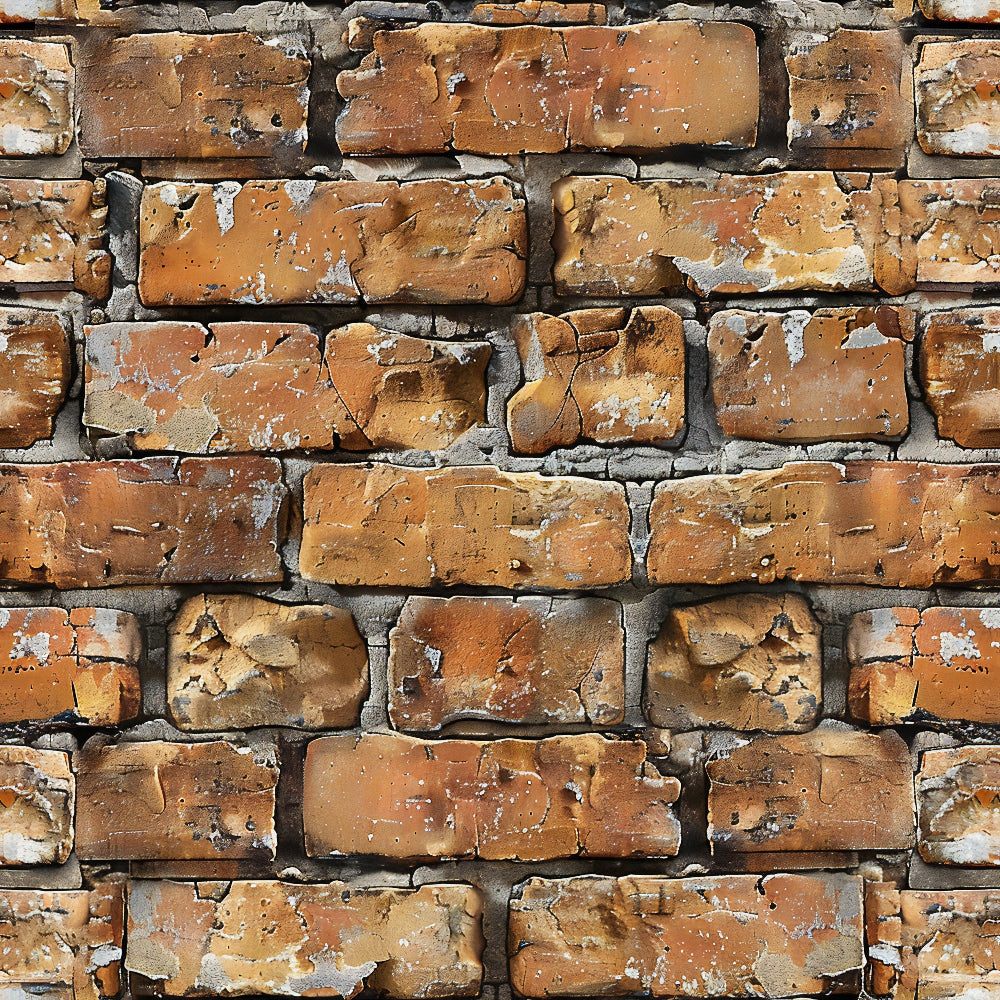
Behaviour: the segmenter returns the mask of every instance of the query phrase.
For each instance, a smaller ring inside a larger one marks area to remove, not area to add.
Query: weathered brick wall
[[[713,3],[360,3],[0,1],[0,1000],[107,1000],[120,994],[446,997],[862,995],[983,1000],[1000,995],[1000,545],[1000,12],[991,0]]]

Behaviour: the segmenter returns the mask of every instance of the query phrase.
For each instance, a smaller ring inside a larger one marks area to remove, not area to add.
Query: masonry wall
[[[1000,11],[987,0],[866,3],[651,4],[441,3],[99,5],[95,0],[0,0],[0,1000],[181,996],[798,996],[989,997],[1000,991],[1000,463]]]

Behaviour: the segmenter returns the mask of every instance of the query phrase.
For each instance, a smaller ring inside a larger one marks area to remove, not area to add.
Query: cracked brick
[[[28,157],[60,155],[66,152],[74,138],[74,72],[68,45],[18,40],[0,40],[0,110],[5,123],[0,134],[0,157]]]
[[[39,750],[22,746],[0,746],[0,868],[34,865],[63,864],[68,858],[73,846],[74,781],[67,753],[51,750]]]

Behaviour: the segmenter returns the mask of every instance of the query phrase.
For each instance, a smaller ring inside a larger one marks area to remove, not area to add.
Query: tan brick
[[[914,316],[904,307],[880,306],[780,313],[727,310],[712,316],[708,336],[712,391],[719,423],[725,434],[756,440],[803,442],[865,438],[899,438],[908,427],[904,340],[913,340]]]
[[[124,891],[121,882],[104,882],[91,889],[55,891],[3,889],[0,910],[0,940],[3,950],[3,960],[0,964],[0,994],[7,994],[11,1000],[40,994],[55,1000],[107,1000],[118,995],[121,987],[120,971],[124,924]]]
[[[825,726],[804,734],[754,737],[722,758],[709,761],[705,766],[709,779],[709,835],[714,852],[873,850],[898,850],[912,847],[915,840],[913,779],[908,745],[893,730],[878,734]]]
[[[989,448],[1000,447],[1000,309],[988,307],[950,310],[925,316],[920,355],[920,377],[927,402],[936,416],[939,436],[953,439],[962,447]]]
[[[462,740],[422,741],[404,735],[371,734],[322,737],[309,743],[306,756],[303,809],[306,849],[308,855],[376,854],[392,858],[463,858],[539,860],[566,857],[663,857],[677,854],[681,828],[671,806],[681,792],[677,779],[660,775],[646,760],[646,745],[640,741],[613,742],[597,734],[554,737],[539,741],[502,739],[489,742]]]
[[[62,588],[232,580],[281,580],[282,571],[278,548],[284,536],[283,507],[286,493],[278,460],[244,455],[233,459],[186,459],[179,462],[163,457],[142,461],[78,462],[49,465],[0,465],[0,580],[51,585]]]
[[[54,418],[64,403],[70,379],[70,353],[68,332],[57,314],[41,310],[18,308],[0,308],[0,357],[3,363],[0,367],[0,448],[23,448],[52,435]]]
[[[477,889],[465,884],[424,885],[417,889],[369,887],[354,888],[342,882],[314,885],[286,884],[274,881],[179,882],[135,880],[130,887],[127,966],[140,992],[171,996],[226,995],[268,995],[354,997],[366,987],[393,997],[478,996],[482,979],[482,900]]]
[[[431,732],[459,719],[478,719],[522,724],[584,723],[603,726],[621,723],[624,717],[624,636],[621,605],[599,598],[554,599],[545,597],[452,597],[409,597],[389,638],[389,716],[396,729]]]
[[[840,465],[816,462],[790,463],[779,469],[666,481],[656,488],[650,514],[652,532],[647,566],[654,583],[721,583],[791,579],[810,582],[915,587],[993,580],[1000,576],[1000,559],[994,525],[1000,510],[1000,467],[993,465],[962,466],[919,463],[850,461]]]
[[[186,744],[159,741],[85,747],[73,755],[77,781],[76,852],[82,860],[269,858],[275,854],[274,807],[278,770],[271,747],[239,748],[225,742]]]
[[[434,585],[540,586],[561,589],[584,589],[624,582],[630,577],[629,514],[622,485],[573,477],[547,478],[531,473],[506,473],[488,465],[426,470],[379,464],[373,466],[323,465],[311,469],[304,480],[305,516],[299,569],[306,579],[343,585],[424,587]]]
[[[500,27],[466,24],[431,24],[373,35],[374,52],[364,58],[358,69],[340,72],[336,85],[347,106],[337,122],[337,141],[344,154],[468,152],[487,155],[561,152],[568,149],[651,152],[679,145],[752,146],[756,139],[759,96],[756,40],[747,25],[721,22],[667,21],[626,26]]]
[[[17,40],[0,40],[0,111],[5,124],[0,132],[0,157],[28,157],[63,154],[73,141],[73,102],[74,72],[68,45]]]
[[[486,368],[492,349],[484,342],[457,343],[406,336],[356,322],[330,331],[322,348],[317,334],[305,325],[240,322],[208,324],[157,322],[104,324],[87,328],[87,365],[84,422],[93,429],[126,435],[136,449],[212,453],[226,451],[278,451],[299,449],[444,448],[485,418]]]
[[[816,723],[822,703],[821,658],[821,628],[804,599],[792,594],[777,595],[741,595],[670,610],[660,631],[649,647],[643,705],[646,718],[652,725],[673,730],[688,730],[706,727],[793,732],[811,728]]]
[[[886,608],[854,615],[848,637],[848,652],[851,663],[850,702],[853,714],[875,725],[890,725],[934,719],[971,721],[992,724],[1000,723],[997,680],[990,674],[1000,668],[1000,612],[995,609],[933,607],[920,612],[912,608]]]
[[[61,864],[68,860],[73,844],[74,781],[67,754],[52,750],[39,750],[23,746],[2,746],[0,750],[0,867]]]
[[[15,284],[37,284],[73,287],[98,299],[107,295],[111,268],[111,256],[102,248],[107,217],[103,181],[54,181],[2,179],[0,183],[0,282]]]
[[[572,996],[735,997],[789,997],[798,994],[858,993],[864,961],[861,909],[862,879],[844,874],[821,875],[770,874],[762,878],[746,875],[673,879],[650,875],[625,877],[589,876],[559,880],[532,878],[519,887],[511,901],[508,940],[511,982],[518,994],[528,997]]]
[[[272,156],[282,148],[305,148],[306,116],[309,100],[309,61],[250,33],[202,35],[168,32],[118,37],[84,49],[79,67],[81,102],[80,145],[85,156],[101,158],[155,157],[214,158]]]
[[[3,0],[0,4],[0,23],[18,24],[39,21],[88,21],[98,14],[100,9],[99,0]]]
[[[1000,20],[1000,6],[993,0],[919,0],[919,10],[929,19],[983,23],[994,23]]]
[[[913,132],[913,104],[911,71],[902,34],[898,30],[872,31],[839,28],[828,33],[795,32],[786,44],[785,63],[789,78],[790,117],[787,128],[788,146],[797,159],[836,169],[889,168],[901,166]]]
[[[71,613],[56,607],[0,608],[0,682],[5,696],[0,700],[0,724],[49,719],[57,716],[64,721],[81,721],[96,726],[116,725],[137,716],[140,705],[140,680],[138,668],[142,652],[142,633],[138,620],[128,613],[106,608],[74,608]]]
[[[867,175],[852,175],[871,186],[843,190],[831,172],[785,172],[762,176],[723,175],[713,180],[678,179],[633,182],[621,177],[567,177],[552,186],[556,218],[554,275],[557,294],[611,297],[657,295],[689,287],[700,295],[753,293],[799,290],[836,291],[872,291],[880,282],[880,254],[889,255],[882,212],[893,207],[895,180]]]
[[[145,305],[258,304],[401,302],[508,304],[517,300],[524,290],[527,231],[525,203],[518,187],[503,178],[466,181],[427,180],[401,184],[390,181],[226,181],[218,184],[164,183],[144,188],[139,225],[140,259],[139,292]]]
[[[183,730],[232,730],[263,726],[287,726],[307,728],[344,728],[358,722],[361,704],[368,692],[368,664],[366,647],[349,612],[329,605],[283,605],[245,594],[203,594],[183,602],[167,632],[167,693],[173,718]]]
[[[497,25],[512,25],[531,24],[548,25],[583,24],[604,25],[607,21],[606,5],[597,3],[561,3],[554,0],[521,0],[515,3],[479,3],[471,11],[471,20],[477,23]]]
[[[684,333],[681,317],[665,307],[647,306],[634,309],[585,309],[558,316],[536,313],[516,318],[512,330],[524,372],[525,384],[508,401],[508,427],[514,451],[538,455],[554,447],[569,447],[584,439],[607,444],[626,442],[660,444],[673,439],[684,427],[685,391]]]

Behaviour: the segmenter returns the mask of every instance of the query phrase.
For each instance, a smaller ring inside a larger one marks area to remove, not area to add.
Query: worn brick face
[[[517,888],[511,901],[508,940],[511,982],[518,994],[528,997],[644,995],[658,997],[789,997],[801,994],[858,993],[863,965],[861,878],[838,874],[820,876],[776,874],[759,878],[747,875],[670,879],[651,875],[624,877],[593,876],[556,880],[533,878]]]
[[[51,750],[41,750],[20,746],[0,746],[0,868],[65,863],[73,846],[74,781],[67,753]]]
[[[23,24],[38,21],[88,21],[100,11],[99,0],[5,0],[0,6],[0,23]]]
[[[68,46],[60,44],[17,40],[0,40],[0,106],[4,119],[4,126],[0,133],[0,157],[33,157],[65,153],[72,141],[74,112],[73,93],[75,77]]]
[[[605,24],[607,20],[606,5],[594,3],[560,3],[555,0],[522,0],[515,3],[483,3],[475,5],[471,14],[471,21],[478,23],[500,25],[539,24]]]
[[[404,736],[371,734],[326,737],[312,741],[307,749],[303,813],[308,855],[377,854],[392,858],[463,858],[539,860],[567,857],[662,857],[677,854],[681,829],[671,806],[681,791],[677,778],[663,777],[646,760],[646,745],[640,741],[612,742],[597,734],[552,737],[544,740],[447,741],[428,742]]]
[[[594,726],[621,723],[624,715],[624,634],[620,604],[595,597],[563,600],[540,597],[505,598],[497,597],[410,597],[405,604],[397,626],[390,633],[389,670],[389,717],[398,729],[430,732],[459,719],[476,719],[537,725],[588,722]]]
[[[992,0],[919,0],[919,8],[927,18],[946,21],[972,22],[988,24],[1000,21],[1000,7]]]

